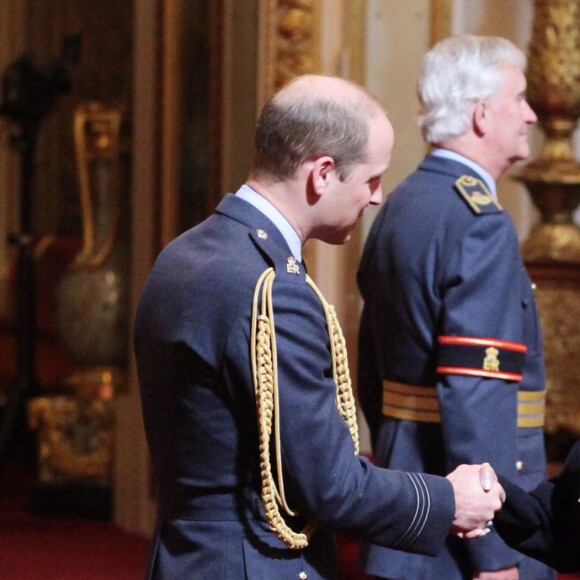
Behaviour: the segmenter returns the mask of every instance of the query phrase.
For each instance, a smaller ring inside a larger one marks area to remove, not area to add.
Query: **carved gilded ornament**
[[[580,380],[575,363],[580,347],[580,230],[572,217],[580,202],[580,164],[574,157],[572,138],[580,112],[580,0],[534,0],[535,11],[528,63],[528,101],[538,116],[539,124],[546,136],[543,149],[539,157],[524,167],[518,178],[524,182],[541,214],[541,220],[522,245],[522,252],[531,276],[537,283],[537,301],[542,323],[546,369],[547,395],[546,431],[552,434],[563,429],[578,437],[580,433]]]
[[[319,22],[320,0],[262,0],[260,7],[260,58],[261,62],[259,84],[260,105],[283,85],[299,75],[319,72]]]
[[[551,223],[545,222],[534,227],[529,238],[522,243],[522,251],[527,262],[533,262],[546,260],[556,262],[576,262],[580,260],[580,232],[575,224],[571,223]]]
[[[580,164],[574,158],[571,138],[580,114],[580,2],[576,0],[536,0],[532,37],[529,47],[529,58],[527,74],[528,84],[528,100],[538,116],[539,123],[546,135],[546,141],[539,159],[528,165],[522,174],[522,178],[530,180],[571,184],[580,183]]]
[[[31,428],[38,430],[39,450],[39,481],[46,483],[54,483],[78,481],[108,485],[111,479],[113,460],[114,431],[113,427],[114,417],[110,401],[95,399],[82,399],[63,397],[39,397],[31,400],[28,407],[28,419]]]
[[[81,268],[94,269],[101,266],[109,256],[116,240],[118,227],[120,199],[119,168],[121,114],[119,109],[108,107],[99,102],[90,102],[77,107],[74,118],[74,137],[79,177],[79,183],[83,225],[83,247],[71,268],[76,269]],[[106,213],[101,224],[97,222],[98,217],[96,205],[106,203]]]
[[[535,5],[535,17],[533,33],[533,41],[530,45],[529,52],[530,61],[528,71],[528,95],[533,106],[541,113],[549,115],[556,112],[575,119],[580,113],[580,31],[580,3],[576,0],[536,0]]]
[[[575,362],[580,351],[580,334],[578,330],[578,320],[580,320],[580,295],[577,285],[560,281],[547,281],[538,286],[536,295],[538,307],[542,315],[542,324],[545,349],[545,360],[547,375],[546,432],[555,432],[561,428],[580,437],[580,408],[578,386],[578,370]]]
[[[580,230],[573,221],[573,214],[580,201],[580,164],[574,157],[572,138],[580,112],[580,2],[576,0],[536,0],[532,37],[529,48],[528,77],[528,100],[538,116],[539,124],[546,136],[543,149],[539,157],[524,167],[518,178],[525,183],[542,215],[541,223],[535,228],[522,247],[526,261],[556,261],[580,263]]]

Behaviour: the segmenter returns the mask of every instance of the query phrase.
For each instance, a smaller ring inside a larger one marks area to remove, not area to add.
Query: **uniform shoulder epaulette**
[[[298,282],[303,283],[306,281],[306,269],[303,263],[299,261],[286,249],[271,241],[269,234],[263,229],[260,228],[250,231],[250,235],[256,245],[260,248],[267,260],[273,267],[277,275],[283,277],[288,280],[287,275],[290,279],[294,279]]]
[[[480,179],[469,175],[463,175],[455,181],[455,188],[467,203],[474,214],[479,215],[500,212],[504,210],[491,193],[484,182]]]

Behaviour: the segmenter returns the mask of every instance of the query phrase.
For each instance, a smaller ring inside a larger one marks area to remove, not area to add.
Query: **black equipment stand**
[[[32,230],[32,202],[34,187],[35,155],[38,136],[42,120],[50,114],[59,96],[69,91],[71,86],[70,72],[78,60],[80,53],[80,37],[76,35],[65,36],[61,58],[40,68],[27,56],[21,57],[8,66],[2,81],[2,102],[0,106],[0,115],[9,119],[14,127],[11,144],[21,157],[20,231],[9,236],[9,242],[17,247],[17,376],[0,417],[0,474],[3,467],[7,447],[28,396],[38,394],[39,385],[36,374],[36,281],[34,257],[35,239]]]

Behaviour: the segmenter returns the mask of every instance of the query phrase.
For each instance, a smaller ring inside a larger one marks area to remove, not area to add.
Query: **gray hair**
[[[526,64],[526,55],[508,40],[499,37],[464,35],[444,39],[438,43],[425,55],[418,83],[418,96],[421,106],[419,123],[424,139],[429,143],[436,143],[465,134],[468,130],[471,123],[471,105],[477,101],[488,98],[500,91],[502,80],[502,68],[512,66],[524,71]]]
[[[262,110],[258,120],[255,135],[255,153],[253,175],[280,180],[293,177],[300,166],[307,161],[325,155],[333,157],[340,180],[346,179],[354,165],[362,161],[366,157],[371,117],[384,110],[378,100],[361,87],[342,79],[334,81],[351,87],[349,91],[337,98],[331,91],[303,90],[303,86],[309,82],[309,78],[303,76],[302,86],[294,88],[290,85],[268,101]],[[315,88],[317,78],[312,76]]]

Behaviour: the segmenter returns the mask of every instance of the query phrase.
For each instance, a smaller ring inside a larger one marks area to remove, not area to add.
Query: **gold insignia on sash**
[[[287,260],[287,272],[291,274],[300,274],[300,268],[296,260],[293,256],[289,256]]]
[[[500,371],[500,362],[498,358],[499,350],[493,347],[488,347],[485,351],[486,355],[483,360],[483,369],[487,371]]]
[[[478,214],[482,213],[482,207],[492,205],[499,209],[503,209],[491,193],[483,181],[470,175],[463,175],[456,180],[455,185],[457,189],[470,206],[474,213]]]
[[[257,229],[256,232],[259,238],[263,239],[267,239],[268,238],[268,234],[262,229]]]

